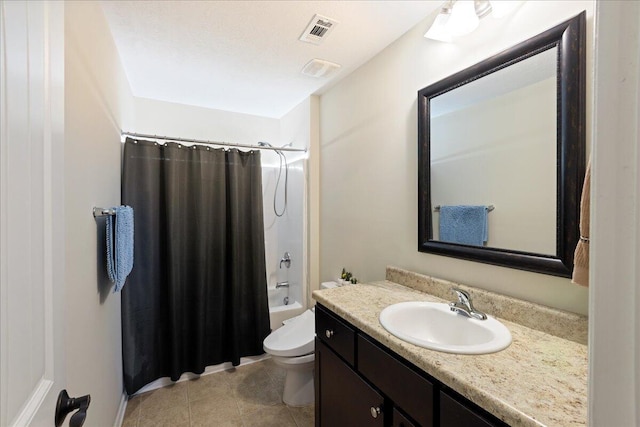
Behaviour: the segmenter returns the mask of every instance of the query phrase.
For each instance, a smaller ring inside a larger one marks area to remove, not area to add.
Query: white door
[[[64,2],[0,1],[0,426],[53,426],[55,405],[58,393],[64,386],[64,261],[63,153],[64,113]]]

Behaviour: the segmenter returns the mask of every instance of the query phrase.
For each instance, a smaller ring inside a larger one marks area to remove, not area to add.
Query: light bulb
[[[437,15],[435,20],[429,29],[424,35],[424,37],[435,40],[445,42],[452,42],[452,37],[450,33],[447,28],[447,23],[450,18],[450,14],[441,12]]]
[[[462,36],[470,33],[477,28],[479,24],[479,20],[476,14],[474,2],[473,0],[458,0],[453,6],[450,18],[449,17],[446,27],[450,34],[455,37]]]

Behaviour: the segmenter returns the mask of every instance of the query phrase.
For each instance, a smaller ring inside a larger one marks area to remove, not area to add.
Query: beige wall
[[[134,101],[135,117],[130,127],[124,130],[139,133],[216,141],[250,144],[254,144],[260,141],[266,141],[278,146],[280,130],[279,120],[275,119],[181,104],[135,97]]]
[[[481,25],[474,33],[452,44],[431,41],[422,37],[435,17],[427,18],[362,67],[321,96],[320,116],[321,152],[321,259],[321,280],[334,279],[344,266],[362,280],[378,280],[384,278],[385,266],[389,264],[431,275],[476,286],[555,307],[581,313],[587,313],[588,290],[572,284],[567,279],[417,252],[417,117],[416,102],[418,90],[533,36],[585,10],[587,14],[587,105],[591,105],[590,96],[592,73],[593,18],[594,3],[590,1],[565,2],[527,2],[510,17],[499,21],[489,17],[482,20]],[[587,111],[587,119],[590,130],[591,111]]]
[[[112,426],[116,420],[123,393],[121,339],[120,294],[113,293],[113,286],[106,276],[104,248],[104,218],[93,219],[92,211],[93,206],[108,207],[120,204],[120,128],[126,126],[125,118],[131,117],[132,98],[128,84],[103,14],[98,2],[65,2],[65,172],[66,274],[66,340],[67,390],[71,396],[91,394],[92,399],[85,425]]]

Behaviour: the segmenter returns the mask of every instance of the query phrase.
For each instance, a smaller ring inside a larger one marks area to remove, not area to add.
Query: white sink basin
[[[483,354],[496,352],[504,349],[510,345],[512,339],[509,330],[495,318],[489,317],[485,320],[479,320],[451,311],[448,304],[419,301],[394,304],[383,309],[379,317],[381,325],[390,333],[403,340],[422,347],[443,352],[461,354]]]

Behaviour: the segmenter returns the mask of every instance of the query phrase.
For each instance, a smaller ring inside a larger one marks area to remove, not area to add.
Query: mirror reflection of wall
[[[488,214],[488,247],[552,255],[556,253],[557,123],[556,107],[557,91],[557,48],[555,47],[431,99],[430,109],[431,113],[431,205],[494,205],[495,209]],[[432,213],[433,239],[438,240],[439,211]]]

